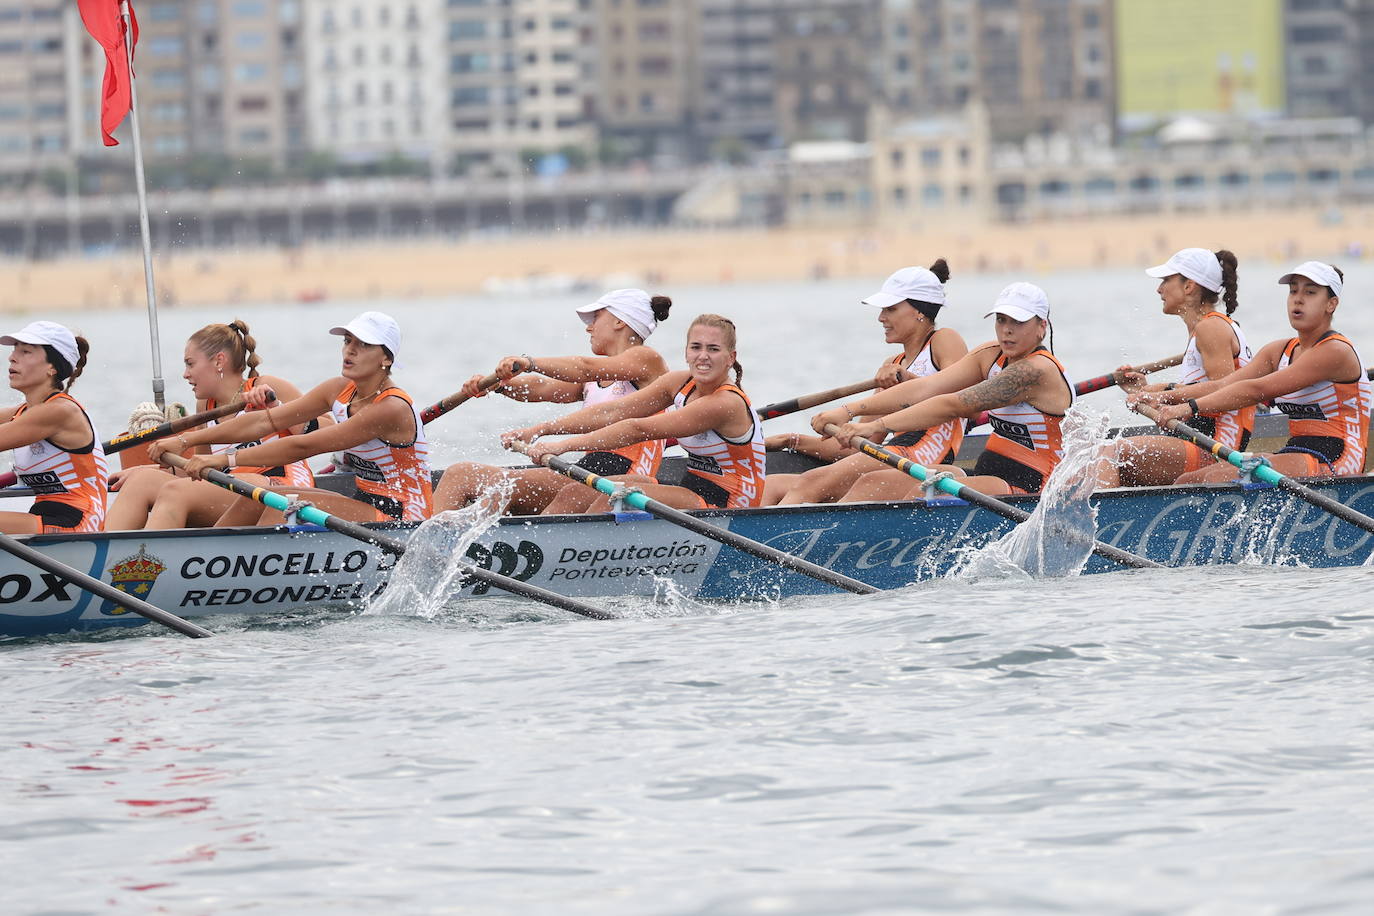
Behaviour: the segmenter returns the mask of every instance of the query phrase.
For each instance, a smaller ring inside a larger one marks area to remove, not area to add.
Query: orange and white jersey
[[[102,531],[106,512],[108,473],[106,458],[99,435],[86,414],[92,437],[92,445],[83,450],[66,450],[46,439],[14,449],[14,470],[20,481],[34,490],[36,503],[48,501],[72,506],[82,513],[81,524],[69,530],[80,532]],[[46,399],[62,398],[82,407],[74,398],[64,392],[55,392]],[[29,405],[23,404],[15,413],[15,418],[24,413]]]
[[[716,390],[731,392],[743,399],[752,419],[751,432],[737,439],[726,437],[713,430],[677,439],[678,443],[688,454],[687,472],[725,491],[729,497],[724,508],[756,507],[761,504],[766,474],[766,455],[761,422],[744,391],[733,384],[725,384]],[[697,383],[690,378],[677,392],[668,411],[683,409]]]
[[[665,440],[657,439],[634,444],[608,451],[622,456],[630,461],[630,469],[625,473],[652,477],[657,475],[665,450]],[[634,382],[627,380],[616,380],[604,386],[597,382],[588,382],[583,385],[582,401],[585,406],[592,406],[616,400],[634,393],[638,389]]]
[[[302,460],[282,466],[280,475],[272,474],[291,486],[314,487],[314,477],[306,461]],[[223,443],[211,444],[210,449],[212,454],[221,454],[231,449],[246,448],[270,442],[292,434],[289,430],[278,430],[269,433],[256,440],[235,444]],[[237,466],[227,472],[232,475],[243,474],[264,474],[275,469],[264,467]],[[260,378],[256,376],[250,376],[244,382],[243,391],[251,390]],[[210,410],[217,406],[215,399],[206,399],[205,409]],[[207,426],[218,425],[219,421],[209,420]],[[234,416],[240,416],[248,410],[255,410],[259,408],[248,408]]]
[[[1256,408],[1252,406],[1222,413],[1203,413],[1200,418],[1210,420],[1211,429],[1202,427],[1203,431],[1231,449],[1243,449],[1247,433],[1253,433]],[[1185,351],[1178,382],[1180,386],[1211,380],[1207,374],[1194,336],[1190,336]],[[1240,369],[1252,360],[1252,354],[1239,323],[1225,313],[1213,310],[1200,320],[1219,319],[1229,323],[1237,349],[1233,359],[1233,368]]]
[[[902,456],[918,464],[927,465],[943,463],[951,452],[957,453],[962,443],[965,424],[962,419],[955,419],[927,429],[900,433],[884,444]],[[941,369],[936,365],[931,349],[932,334],[915,358],[903,368],[909,374],[916,378],[932,376]],[[906,354],[900,353],[891,358],[891,363],[900,365]]]
[[[986,450],[1001,455],[1038,472],[1047,478],[1063,457],[1062,424],[1063,415],[1046,413],[1026,402],[989,410],[992,431],[986,443]],[[1075,399],[1074,388],[1062,363],[1044,347],[1039,347],[1035,352],[1052,361],[1058,370],[1070,394],[1070,405]],[[1000,354],[988,370],[988,380],[996,377],[1006,365],[1006,356]]]
[[[1357,474],[1363,472],[1371,406],[1374,401],[1374,389],[1362,370],[1358,378],[1349,382],[1322,381],[1276,398],[1275,406],[1288,416],[1290,438],[1307,437],[1336,439],[1344,444],[1340,454],[1330,465],[1336,475]],[[1366,365],[1351,341],[1335,331],[1329,333],[1314,346],[1336,343],[1348,346],[1355,351],[1359,366]],[[1299,342],[1297,337],[1287,342],[1276,369],[1281,370],[1290,365],[1293,353]]]
[[[400,521],[422,521],[433,514],[432,480],[423,422],[412,398],[400,388],[390,387],[379,392],[372,398],[372,404],[388,397],[397,397],[405,402],[414,416],[416,436],[411,444],[393,444],[379,438],[374,438],[344,451],[344,463],[354,473],[356,485],[361,492],[395,501],[401,508]],[[342,424],[349,419],[348,406],[357,386],[350,381],[336,398],[331,409],[336,422]]]

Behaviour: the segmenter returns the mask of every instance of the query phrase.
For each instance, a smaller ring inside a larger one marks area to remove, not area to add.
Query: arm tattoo
[[[1041,380],[1040,369],[1024,360],[1008,366],[996,376],[958,393],[959,402],[971,412],[989,410],[1020,402]]]

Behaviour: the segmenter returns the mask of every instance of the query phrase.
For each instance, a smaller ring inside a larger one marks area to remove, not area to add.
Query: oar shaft
[[[1030,513],[965,485],[953,477],[942,477],[935,486],[944,492],[1018,522],[1022,522],[1030,517]],[[852,446],[867,455],[906,473],[924,483],[931,475],[929,469],[861,437],[855,437],[850,440]],[[1094,539],[1092,549],[1094,553],[1129,567],[1140,568],[1157,568],[1162,565]],[[825,429],[826,435],[835,435],[839,430],[838,426],[830,423]]]
[[[1080,396],[1118,385],[1125,379],[1125,371],[1119,370],[1075,383],[1074,387],[1075,395]],[[1130,367],[1129,371],[1146,375],[1179,365],[1183,362],[1183,353],[1153,362]],[[984,411],[966,425],[966,429],[970,430],[989,422],[989,414]]]
[[[8,536],[0,535],[0,549],[36,567],[51,573],[76,586],[100,598],[111,601],[147,619],[163,625],[192,638],[204,638],[212,635],[208,630],[154,606],[109,584],[52,559],[39,551]]]
[[[119,452],[139,444],[168,437],[202,425],[207,422],[240,412],[244,409],[244,402],[236,400],[209,410],[160,424],[150,429],[135,433],[124,433],[104,443],[103,448],[107,455]]]
[[[1367,531],[1374,532],[1374,519],[1279,472],[1267,464],[1260,464],[1252,469],[1253,476],[1290,492],[1307,502]],[[1164,423],[1164,428],[1183,436],[1214,456],[1239,468],[1244,468],[1248,455],[1225,445],[1178,420],[1171,420]],[[1143,415],[1158,422],[1158,413],[1148,405],[1138,404],[1134,409]]]
[[[426,424],[443,415],[470,399],[471,396],[461,391],[449,395],[427,408],[421,412],[421,421]],[[501,380],[493,374],[483,378],[479,386],[484,390],[489,390],[495,387]]]
[[[750,555],[772,562],[839,588],[858,594],[872,594],[878,591],[876,587],[711,524],[647,496],[641,492],[631,490],[624,494],[624,501],[633,507],[651,514]],[[607,495],[615,495],[617,491],[615,483],[557,456],[544,456],[541,464]],[[523,453],[528,453],[523,443],[515,442],[512,447]]]
[[[759,416],[765,420],[811,408],[844,397],[865,392],[877,387],[877,381],[869,379],[847,385],[764,406],[758,410]]]
[[[614,615],[597,608],[533,585],[468,564],[460,564],[463,573],[472,578],[516,595],[533,599],[593,619],[616,619]],[[308,504],[297,506],[297,516],[309,524],[319,525],[356,539],[373,544],[398,556],[406,552],[406,544],[402,540],[368,528],[360,524],[336,517]],[[205,479],[241,496],[254,500],[270,508],[285,512],[291,509],[289,500],[281,493],[249,484],[221,471],[207,469],[202,475]],[[163,453],[161,460],[177,467],[185,467],[186,459],[171,453]]]

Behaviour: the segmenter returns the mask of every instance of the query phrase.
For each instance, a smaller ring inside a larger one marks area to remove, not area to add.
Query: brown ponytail
[[[656,322],[661,322],[667,319],[672,305],[671,298],[663,295],[654,295],[650,301],[650,306]]]
[[[188,340],[208,358],[222,352],[228,356],[233,372],[242,372],[246,370],[249,377],[259,376],[257,368],[262,362],[256,352],[256,342],[250,333],[248,325],[242,319],[234,319],[230,324],[209,324],[192,335]]]
[[[688,331],[689,335],[692,328],[700,325],[717,328],[723,331],[727,339],[727,345],[732,351],[736,350],[737,343],[736,330],[734,323],[729,319],[716,314],[707,313],[698,316],[690,325]],[[742,366],[736,358],[731,370],[735,373],[735,384],[740,386],[743,372]]]
[[[950,272],[947,261],[942,257],[937,259],[934,263],[930,265],[929,269],[942,284],[947,283],[950,276]]]
[[[1215,293],[1204,289],[1202,293],[1202,302],[1213,305],[1220,298],[1224,301],[1227,315],[1232,315],[1238,306],[1238,276],[1237,272],[1238,262],[1236,255],[1230,251],[1224,249],[1213,252],[1221,267],[1222,275],[1222,289],[1220,293]]]

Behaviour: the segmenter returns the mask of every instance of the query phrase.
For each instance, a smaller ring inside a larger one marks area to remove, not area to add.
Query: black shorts
[[[588,452],[585,456],[574,464],[598,476],[606,477],[629,474],[632,464],[631,460],[627,457],[613,452],[602,451]]]
[[[1187,421],[1190,427],[1208,437],[1215,439],[1216,435],[1216,418],[1208,416],[1199,416]],[[1251,437],[1251,431],[1244,430],[1236,450],[1245,452]],[[1185,434],[1169,431],[1168,435],[1186,440],[1190,438]]]
[[[356,490],[352,495],[353,499],[372,506],[391,518],[398,521],[403,520],[405,511],[402,503],[396,499],[366,492],[361,490]]]
[[[1276,454],[1308,454],[1330,467],[1344,454],[1345,442],[1338,437],[1295,436],[1290,438]]]
[[[1032,468],[999,453],[985,450],[978,459],[972,473],[978,476],[984,475],[998,477],[1010,485],[1027,493],[1037,493],[1043,488],[1044,475]]]
[[[730,498],[729,492],[715,483],[696,473],[689,471],[684,473],[679,485],[700,496],[709,507],[724,508],[728,505]]]
[[[27,510],[41,519],[43,525],[64,528],[74,529],[82,524],[84,517],[84,512],[74,506],[50,500],[38,500]]]

